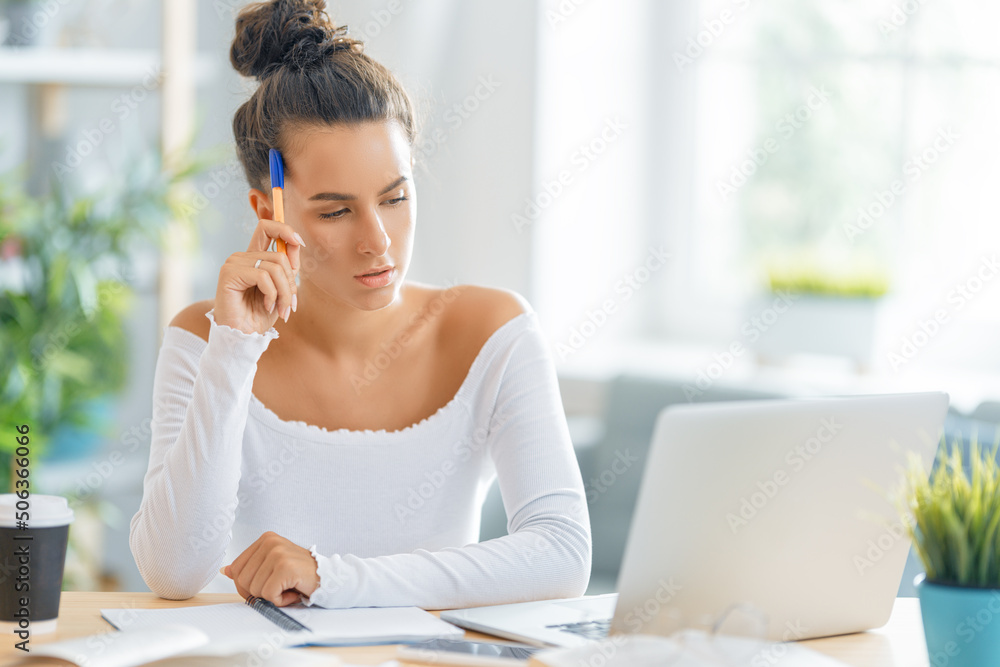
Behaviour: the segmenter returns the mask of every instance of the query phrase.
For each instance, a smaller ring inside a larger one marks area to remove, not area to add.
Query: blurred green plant
[[[888,292],[888,280],[880,273],[862,274],[836,275],[817,270],[781,271],[771,269],[768,273],[768,280],[771,291],[781,290],[795,293],[842,297],[879,298]]]
[[[938,453],[934,474],[929,477],[919,456],[911,453],[907,470],[903,496],[898,500],[900,514],[926,572],[927,580],[935,583],[984,588],[1000,588],[1000,467],[997,462],[997,443],[990,449],[982,449],[974,437],[969,448],[969,474],[966,469],[960,442],[953,442],[949,451],[943,444]]]
[[[48,195],[35,198],[24,193],[12,178],[0,179],[0,447],[0,489],[8,486],[16,425],[30,425],[32,466],[43,456],[59,455],[47,449],[58,428],[92,429],[101,427],[94,419],[94,402],[122,391],[126,380],[128,347],[123,322],[132,300],[130,257],[139,243],[163,246],[168,221],[173,220],[195,233],[186,200],[192,189],[178,187],[207,166],[204,158],[194,158],[170,170],[164,170],[160,155],[152,151],[131,159],[116,172],[121,175],[94,192],[78,194],[69,183],[53,182]]]
[[[855,258],[850,261],[839,262],[824,256],[814,249],[805,248],[795,252],[790,251],[773,255],[764,262],[769,287],[772,292],[780,290],[799,294],[851,298],[879,298],[887,293],[889,284],[887,272],[874,258],[865,259]]]

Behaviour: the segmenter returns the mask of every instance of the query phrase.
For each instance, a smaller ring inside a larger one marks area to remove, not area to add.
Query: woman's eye
[[[323,219],[330,219],[342,217],[350,210],[345,208],[331,213],[325,213],[319,214],[319,217]],[[400,196],[400,197],[389,200],[383,203],[393,206],[397,206],[404,201],[408,200],[408,197],[404,196]]]

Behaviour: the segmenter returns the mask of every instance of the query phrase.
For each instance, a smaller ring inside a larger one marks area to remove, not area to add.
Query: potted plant
[[[915,579],[919,599],[930,664],[957,667],[979,667],[1000,662],[1000,467],[997,462],[997,447],[983,450],[973,437],[966,462],[959,442],[953,443],[948,453],[943,446],[939,451],[933,475],[929,478],[919,457],[911,457],[899,511],[926,572]]]
[[[184,205],[175,186],[202,168],[193,161],[169,173],[163,170],[157,153],[149,153],[118,169],[122,175],[97,192],[76,193],[68,183],[56,182],[47,196],[34,198],[23,193],[11,182],[0,182],[0,433],[13,434],[18,425],[27,424],[31,430],[31,466],[37,466],[40,458],[79,458],[92,451],[111,428],[110,403],[125,384],[128,348],[123,325],[132,295],[131,254],[142,240],[158,246],[167,220],[184,218],[175,214]],[[13,437],[0,438],[0,489],[6,491],[12,478],[11,455],[16,444]]]
[[[857,265],[842,269],[827,268],[816,258],[806,255],[793,262],[772,263],[767,269],[768,294],[766,299],[753,301],[747,322],[760,322],[753,329],[757,333],[750,342],[762,361],[782,360],[793,354],[801,353],[838,356],[851,359],[861,373],[867,371],[872,362],[875,346],[879,300],[888,292],[888,280],[883,270],[874,266]]]

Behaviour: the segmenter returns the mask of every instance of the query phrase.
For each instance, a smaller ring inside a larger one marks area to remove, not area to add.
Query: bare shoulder
[[[442,296],[451,293],[454,297],[450,305],[447,328],[459,329],[475,338],[484,341],[503,325],[520,315],[531,311],[531,307],[526,299],[518,293],[511,290],[474,285],[456,285],[441,292]]]
[[[214,307],[214,299],[197,302],[185,308],[175,315],[169,325],[181,328],[197,335],[207,342],[209,335],[211,323],[205,314]]]

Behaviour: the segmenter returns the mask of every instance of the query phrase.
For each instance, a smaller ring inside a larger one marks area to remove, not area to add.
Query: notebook
[[[412,643],[432,638],[456,638],[465,635],[463,630],[417,607],[366,607],[342,609],[326,609],[301,603],[280,608],[263,599],[251,596],[243,603],[229,603],[168,609],[101,609],[102,617],[118,630],[153,628],[169,625],[183,625],[197,628],[207,636],[210,643],[224,643],[276,633],[286,636],[283,646],[341,646]]]

